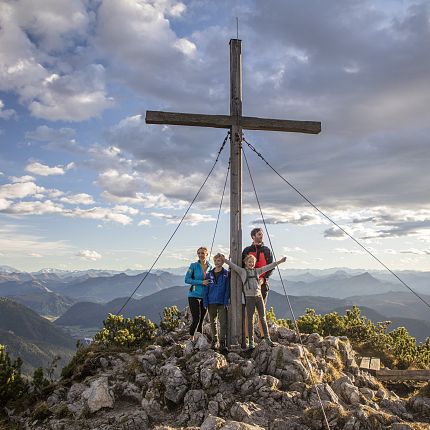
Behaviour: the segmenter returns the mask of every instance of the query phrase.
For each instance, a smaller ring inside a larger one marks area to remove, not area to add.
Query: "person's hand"
[[[204,286],[209,285],[209,280],[203,280],[202,283]]]
[[[285,256],[280,259],[280,263],[284,263],[287,259],[287,257]]]

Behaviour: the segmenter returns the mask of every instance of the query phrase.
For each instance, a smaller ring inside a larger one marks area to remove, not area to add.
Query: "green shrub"
[[[168,307],[163,309],[163,318],[160,323],[160,328],[163,334],[173,331],[179,327],[180,323],[180,312],[176,306],[171,306],[173,307]]]
[[[94,338],[94,342],[107,346],[123,347],[130,348],[138,348],[143,346],[155,338],[157,326],[144,316],[137,316],[132,319],[130,318],[125,318],[121,315],[109,314],[106,320],[103,321],[103,329],[96,334]]]
[[[22,360],[18,357],[15,361],[11,360],[5,346],[0,343],[0,405],[7,406],[8,403],[17,399],[27,392],[28,388],[27,382],[22,378],[21,373]]]
[[[44,377],[44,372],[42,368],[38,368],[34,371],[33,375],[32,386],[35,392],[40,393],[38,394],[42,393],[43,389],[49,385],[50,384],[49,380]]]

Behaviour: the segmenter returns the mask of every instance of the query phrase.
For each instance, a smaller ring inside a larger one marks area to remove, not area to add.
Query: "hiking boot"
[[[268,337],[264,339],[264,340],[268,346],[269,345],[270,347],[274,347],[275,346],[274,342],[269,338],[271,337]]]

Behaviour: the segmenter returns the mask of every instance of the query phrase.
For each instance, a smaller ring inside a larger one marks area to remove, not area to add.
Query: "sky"
[[[222,114],[229,113],[229,40],[236,37],[238,16],[243,56],[243,115],[272,118],[321,121],[323,131],[318,135],[272,132],[245,132],[245,136],[283,176],[308,198],[393,270],[429,270],[430,246],[430,143],[430,5],[428,1],[306,0],[225,1],[192,0],[3,0],[0,4],[0,264],[27,271],[49,268],[80,270],[95,268],[118,270],[149,268],[164,246],[209,171],[227,131],[219,129],[144,124],[145,110]],[[377,269],[381,266],[278,178],[264,163],[248,150],[247,155],[276,255],[287,255],[289,268],[318,268],[341,267]],[[181,267],[196,259],[196,248],[211,245],[228,162],[228,147],[184,222],[155,267]],[[243,244],[250,244],[249,230],[262,223],[245,165],[243,174]],[[229,236],[228,192],[223,205],[213,251],[228,253]]]

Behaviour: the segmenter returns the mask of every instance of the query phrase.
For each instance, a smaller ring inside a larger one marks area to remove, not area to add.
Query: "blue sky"
[[[428,1],[267,1],[79,0],[5,1],[0,6],[0,263],[30,271],[48,267],[68,269],[104,268],[108,269],[147,268],[163,247],[209,170],[225,134],[223,130],[145,125],[144,111],[155,110],[227,114],[229,107],[229,39],[236,36],[236,15],[243,46],[244,115],[322,121],[322,134],[315,136],[284,133],[246,132],[246,136],[287,179],[393,269],[427,270],[430,253],[429,153],[430,59],[429,53],[430,9]],[[293,268],[379,268],[378,264],[286,187],[262,162],[248,154],[277,255],[286,254]],[[157,266],[179,268],[195,258],[196,247],[211,242],[228,156],[226,150],[196,205]],[[244,169],[244,244],[249,243],[249,229],[261,222],[247,174]],[[215,243],[216,250],[228,251],[228,214],[224,210]]]

